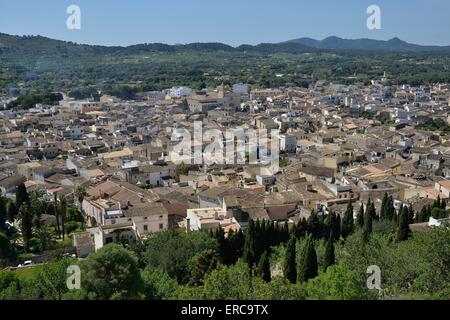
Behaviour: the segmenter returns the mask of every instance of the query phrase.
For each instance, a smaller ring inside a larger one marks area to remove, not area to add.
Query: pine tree
[[[329,240],[327,241],[324,259],[324,271],[326,271],[328,267],[333,265],[335,264],[335,260],[334,243],[333,235],[331,233]]]
[[[404,241],[408,239],[410,235],[411,231],[409,227],[409,223],[408,210],[405,206],[401,206],[399,213],[399,220],[397,234],[397,240],[400,241]]]
[[[270,282],[271,280],[271,276],[270,263],[269,256],[267,251],[265,251],[261,256],[261,257],[258,264],[257,273],[265,282]]]
[[[306,237],[306,242],[301,250],[298,262],[297,277],[297,282],[306,282],[310,279],[315,278],[318,274],[317,254],[316,253],[312,237],[310,235]]]
[[[344,216],[341,223],[341,234],[344,239],[346,239],[354,230],[354,229],[353,208],[351,200],[349,200],[346,211],[345,210]]]
[[[19,214],[21,221],[20,225],[23,239],[25,246],[28,247],[29,241],[31,239],[32,235],[32,222],[33,220],[31,212],[29,208],[28,204],[24,203],[23,202],[19,210]]]
[[[361,205],[357,215],[356,224],[358,228],[362,228],[364,225],[364,206],[362,202]]]
[[[19,210],[23,203],[29,204],[30,203],[30,199],[26,188],[24,184],[23,183],[16,187],[16,206]]]
[[[297,278],[296,261],[296,239],[293,237],[291,237],[287,244],[286,249],[285,255],[283,263],[283,274],[286,279],[292,283],[296,283]]]

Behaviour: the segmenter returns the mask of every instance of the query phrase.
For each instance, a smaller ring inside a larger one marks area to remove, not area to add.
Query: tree
[[[306,282],[310,279],[315,278],[318,274],[318,270],[317,255],[314,246],[313,238],[309,235],[308,235],[305,242],[303,246],[299,252],[297,267],[297,280],[299,283]]]
[[[245,239],[243,255],[243,259],[251,268],[255,262],[255,245],[256,229],[255,224],[252,219],[251,221],[250,219],[245,235]]]
[[[55,243],[56,242],[56,238],[53,229],[49,227],[44,225],[37,229],[36,230],[36,236],[39,240],[42,246],[42,250],[47,250],[52,247]]]
[[[283,274],[286,279],[291,283],[296,283],[297,279],[296,260],[296,240],[293,236],[287,243],[285,255],[283,263]]]
[[[28,247],[29,242],[32,236],[32,223],[33,219],[27,203],[24,202],[20,207],[19,211],[19,215],[21,220],[20,226],[22,234],[23,241],[26,247]]]
[[[307,221],[308,225],[308,233],[310,233],[314,239],[320,239],[322,236],[322,225],[320,220],[317,214],[314,210],[312,210],[310,216],[309,216]]]
[[[335,252],[333,235],[330,235],[330,237],[328,241],[327,242],[325,251],[324,262],[324,271],[326,271],[328,267],[329,267],[335,264]]]
[[[23,183],[16,187],[16,196],[15,194],[16,202],[16,206],[18,210],[19,210],[22,205],[25,204],[29,204],[30,202],[29,194],[28,193],[26,188],[24,184]]]
[[[382,201],[380,212],[380,219],[388,219],[389,217],[389,200],[388,195],[389,194],[385,193],[384,194]]]
[[[415,219],[415,213],[413,208],[412,205],[409,205],[408,208],[408,220],[409,224],[413,224]]]
[[[203,285],[203,280],[206,274],[217,268],[220,263],[220,258],[217,252],[211,249],[207,249],[199,253],[190,259],[188,263],[188,267],[190,272],[190,276],[189,285]]]
[[[362,202],[356,218],[356,224],[358,228],[362,228],[364,225],[364,206]]]
[[[0,230],[2,229],[7,219],[6,203],[5,199],[1,196],[1,191],[0,193]]]
[[[78,203],[81,209],[81,207],[82,203],[84,199],[84,198],[87,194],[85,187],[80,185],[81,186],[77,186],[75,190],[75,195],[78,201]]]
[[[143,263],[147,266],[154,268],[158,268],[167,273],[170,277],[175,279],[180,283],[186,284],[189,280],[189,276],[188,263],[190,259],[200,252],[209,249],[217,250],[218,245],[216,239],[210,237],[207,233],[198,231],[184,232],[179,232],[175,230],[169,230],[152,234],[149,238],[144,241],[145,252],[143,254]]]
[[[269,282],[271,281],[271,277],[270,262],[268,254],[266,250],[261,256],[256,273],[256,275],[260,276],[265,282]]]
[[[397,235],[397,240],[400,241],[404,241],[408,239],[410,235],[411,231],[409,227],[409,211],[407,207],[402,205],[400,208]]]
[[[15,202],[10,200],[11,201],[7,201],[6,206],[7,220],[10,222],[14,222],[15,218],[16,219],[18,212],[17,213],[17,208],[15,204]]]
[[[58,211],[59,211],[59,215],[61,218],[61,222],[62,236],[63,242],[65,238],[65,217],[67,209],[67,201],[65,197],[61,195],[60,199]]]
[[[351,200],[349,200],[346,211],[345,210],[344,216],[341,222],[341,234],[344,239],[346,239],[354,230],[354,229],[353,208]]]
[[[327,216],[325,220],[327,230],[326,234],[322,235],[328,239],[330,235],[333,235],[334,240],[339,240],[340,236],[340,220],[332,210]]]
[[[81,267],[82,281],[82,290],[87,298],[99,300],[122,299],[126,300],[139,298],[142,287],[142,282],[136,256],[119,244],[109,244],[99,250],[91,255],[83,262]]]
[[[83,215],[79,209],[73,206],[69,206],[66,211],[66,218],[67,222],[78,222],[83,223],[84,221]]]
[[[369,240],[370,234],[372,233],[373,221],[373,212],[374,210],[373,203],[370,202],[370,198],[367,205],[367,209],[364,218],[363,238],[364,242],[368,242]]]
[[[11,247],[9,239],[6,235],[6,234],[1,231],[0,232],[0,261],[7,258]]]
[[[302,238],[307,232],[308,228],[308,224],[305,218],[302,218],[294,227],[292,232],[294,237],[295,237],[298,239]]]
[[[68,276],[67,271],[68,266],[75,263],[72,259],[68,258],[63,258],[56,262],[49,264],[45,264],[39,271],[36,277],[36,284],[44,299],[53,300],[62,300],[63,296],[68,290],[66,281]]]
[[[329,300],[356,300],[363,299],[365,295],[364,289],[357,273],[341,265],[336,265],[328,268],[326,272],[322,273],[317,277],[308,281],[306,289],[309,297],[322,300],[328,299]]]
[[[141,276],[143,283],[144,299],[149,300],[176,299],[179,286],[176,280],[171,278],[163,271],[157,268],[153,268],[147,267],[141,272]]]

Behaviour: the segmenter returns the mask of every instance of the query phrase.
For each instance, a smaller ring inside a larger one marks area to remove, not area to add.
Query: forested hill
[[[13,36],[0,33],[0,95],[11,94],[19,95],[38,94],[45,94],[49,92],[66,92],[77,98],[89,97],[100,90],[105,93],[118,94],[125,92],[127,97],[138,91],[159,90],[178,85],[190,86],[194,88],[213,87],[222,84],[228,85],[239,82],[244,82],[256,87],[307,86],[319,79],[348,84],[369,84],[372,79],[379,79],[386,71],[392,83],[422,84],[440,82],[450,82],[450,51],[443,48],[436,50],[423,46],[423,52],[414,44],[414,50],[403,49],[401,40],[388,41],[381,46],[379,41],[377,50],[365,50],[355,42],[341,41],[337,38],[328,39],[327,43],[335,49],[317,44],[313,38],[302,42],[266,43],[234,47],[220,43],[198,43],[170,45],[160,43],[131,45],[127,47],[86,45],[52,39],[40,36]],[[390,43],[392,49],[386,50]],[[339,47],[331,43],[340,43]],[[393,51],[396,47],[400,51]]]

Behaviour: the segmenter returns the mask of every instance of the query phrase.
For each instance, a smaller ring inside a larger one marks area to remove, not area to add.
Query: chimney
[[[186,223],[186,229],[188,233],[190,230],[190,220],[191,219],[187,218]]]

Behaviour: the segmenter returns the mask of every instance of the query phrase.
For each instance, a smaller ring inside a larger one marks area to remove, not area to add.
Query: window
[[[163,219],[163,216],[161,215],[158,217],[161,219]]]
[[[143,226],[144,231],[148,231],[148,225],[144,225],[144,228]]]
[[[144,220],[148,220],[148,217],[144,217]]]
[[[164,227],[163,223],[160,223],[159,226],[159,230],[162,230]]]
[[[114,220],[113,218],[111,221],[111,224],[115,224],[116,222],[115,218]]]

